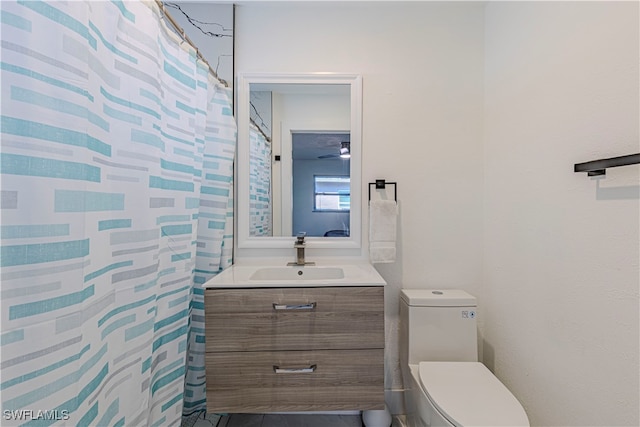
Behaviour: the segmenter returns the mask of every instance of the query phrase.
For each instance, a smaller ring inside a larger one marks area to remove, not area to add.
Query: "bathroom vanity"
[[[208,412],[252,413],[312,411],[366,410],[384,409],[384,281],[371,265],[365,263],[339,266],[271,267],[234,265],[205,284],[207,407]]]

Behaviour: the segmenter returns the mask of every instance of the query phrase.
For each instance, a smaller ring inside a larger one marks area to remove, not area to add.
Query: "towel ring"
[[[371,186],[374,185],[376,189],[385,189],[387,184],[388,185],[393,185],[394,187],[394,199],[397,204],[397,183],[395,182],[388,182],[383,179],[376,179],[375,182],[372,182],[368,184],[368,200],[370,203],[371,199]]]

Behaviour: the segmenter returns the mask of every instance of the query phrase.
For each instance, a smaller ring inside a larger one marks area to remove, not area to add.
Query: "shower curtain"
[[[272,209],[271,172],[271,154],[272,156],[271,144],[259,130],[252,123],[249,130],[250,142],[250,179],[249,186],[250,207],[249,214],[250,228],[249,230],[250,236],[272,236]]]
[[[0,350],[2,425],[153,426],[179,425],[183,409],[188,412],[204,407],[204,311],[202,283],[231,263],[232,233],[232,179],[236,134],[228,91],[211,75],[194,50],[168,29],[156,2],[1,1],[1,153]]]

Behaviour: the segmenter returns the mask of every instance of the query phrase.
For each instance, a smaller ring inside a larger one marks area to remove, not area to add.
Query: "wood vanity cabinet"
[[[381,285],[359,287],[244,288],[214,288],[205,290],[206,375],[207,411],[212,412],[244,413],[384,409],[384,289]]]

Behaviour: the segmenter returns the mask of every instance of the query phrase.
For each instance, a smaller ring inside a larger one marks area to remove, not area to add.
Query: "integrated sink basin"
[[[281,281],[300,280],[335,280],[344,278],[344,269],[337,267],[320,267],[298,266],[293,266],[289,267],[268,267],[257,269],[249,278],[249,280],[259,281],[266,280],[277,280]]]
[[[364,262],[345,263],[324,261],[313,266],[286,266],[288,259],[271,263],[258,263],[254,264],[242,263],[234,264],[205,283],[203,288],[252,288],[275,287],[308,287],[331,286],[385,286],[385,282],[371,264]]]

